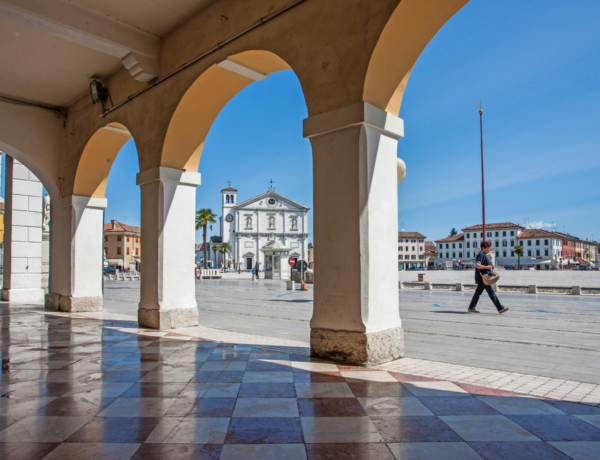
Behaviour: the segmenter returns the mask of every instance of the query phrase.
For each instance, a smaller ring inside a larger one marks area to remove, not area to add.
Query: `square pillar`
[[[18,161],[6,154],[5,208],[4,223],[5,227],[4,242],[4,263],[3,286],[1,293],[2,300],[13,302],[43,302],[44,292],[42,284],[42,203],[43,185],[36,176]]]
[[[141,172],[137,176],[137,183],[141,188],[142,222],[142,246],[143,260],[141,276],[141,292],[138,316],[139,326],[160,329],[170,329],[194,326],[198,324],[198,311],[195,296],[195,191],[200,182],[200,173],[164,167],[160,167]]]
[[[51,266],[51,280],[50,291],[46,296],[46,309],[70,312],[90,312],[103,310],[102,278],[103,274],[103,234],[104,210],[108,204],[106,198],[79,196],[73,195],[62,199],[59,206],[51,205]]]
[[[398,204],[397,199],[397,142],[403,135],[403,120],[363,102],[342,109],[308,118],[304,122],[304,136],[310,139],[313,153],[314,211],[314,233],[315,247],[319,248],[319,261],[314,270],[314,310],[311,322],[311,355],[357,365],[372,365],[400,358],[404,350],[399,308],[397,261]]]

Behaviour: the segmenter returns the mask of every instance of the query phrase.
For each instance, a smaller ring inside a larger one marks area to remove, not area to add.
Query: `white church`
[[[271,188],[265,193],[238,204],[236,189],[228,187],[222,190],[222,214],[220,221],[222,241],[231,245],[230,268],[252,270],[258,261],[261,275],[271,279],[289,279],[291,272],[289,261],[290,257],[308,260],[308,208],[277,193]]]

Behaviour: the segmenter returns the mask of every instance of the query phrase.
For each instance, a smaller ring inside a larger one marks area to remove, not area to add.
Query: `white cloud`
[[[541,221],[537,222],[529,222],[526,226],[527,228],[532,229],[552,228],[556,225],[553,223],[548,223]]]

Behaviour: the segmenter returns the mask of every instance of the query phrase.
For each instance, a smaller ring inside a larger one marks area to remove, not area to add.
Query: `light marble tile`
[[[185,418],[167,417],[162,419],[146,440],[145,443],[189,443],[212,444],[220,444],[224,442],[230,418]]]
[[[541,440],[504,416],[500,415],[469,415],[465,416],[440,416],[439,418],[447,424],[454,431],[467,442],[496,442],[519,441],[539,441]]]
[[[297,402],[295,398],[238,398],[233,413],[233,417],[299,417]]]
[[[357,399],[369,416],[431,416],[435,415],[415,397],[404,397],[400,398],[392,397],[359,397]]]
[[[419,460],[432,459],[455,460],[482,460],[482,457],[473,450],[467,443],[461,442],[412,442],[410,443],[388,443],[387,445],[394,456],[398,460]]]
[[[347,383],[314,382],[310,383],[295,383],[296,393],[298,398],[341,398],[346,397],[353,398],[354,395]]]

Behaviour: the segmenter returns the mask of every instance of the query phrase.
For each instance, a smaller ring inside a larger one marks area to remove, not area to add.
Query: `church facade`
[[[222,215],[220,219],[221,234],[224,242],[228,242],[231,246],[230,267],[236,269],[251,270],[257,262],[267,277],[290,279],[289,258],[293,257],[308,260],[308,208],[285,197],[272,190],[238,204],[236,189],[229,187],[222,190]]]

